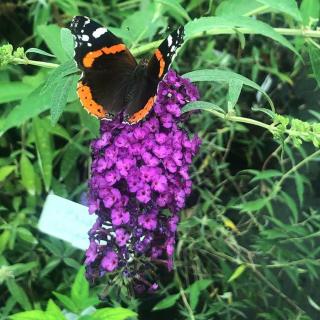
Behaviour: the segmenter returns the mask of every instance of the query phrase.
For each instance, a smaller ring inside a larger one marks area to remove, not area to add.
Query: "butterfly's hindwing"
[[[176,54],[179,47],[183,44],[184,38],[184,28],[181,26],[164,40],[159,47],[154,53],[147,65],[143,77],[144,77],[143,88],[138,88],[136,91],[135,99],[130,102],[126,107],[125,114],[125,119],[127,123],[132,124],[139,122],[149,113],[156,100],[156,95],[158,83],[160,82],[167,72]]]

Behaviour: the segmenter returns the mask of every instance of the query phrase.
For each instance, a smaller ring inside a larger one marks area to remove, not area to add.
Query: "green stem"
[[[272,191],[268,197],[268,200],[270,200],[274,198],[278,193],[281,189],[281,187],[285,180],[290,177],[291,174],[295,172],[299,169],[306,164],[315,157],[318,156],[320,156],[320,150],[318,150],[308,156],[304,159],[294,166],[284,174],[281,178],[274,186],[272,190]]]
[[[59,64],[52,63],[39,61],[27,59],[26,57],[25,59],[19,58],[13,58],[11,63],[18,64],[33,65],[48,68],[55,68],[59,67]]]
[[[182,285],[180,278],[178,274],[178,272],[176,272],[175,275],[175,277],[179,287],[179,291],[184,304],[189,314],[190,318],[190,320],[195,320],[195,318],[192,309],[189,304]]]

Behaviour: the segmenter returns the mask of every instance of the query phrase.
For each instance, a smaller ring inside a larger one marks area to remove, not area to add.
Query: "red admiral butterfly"
[[[139,64],[122,41],[108,30],[96,22],[84,16],[75,16],[72,21],[70,27],[75,39],[75,54],[74,58],[79,68],[83,71],[82,76],[78,83],[77,93],[84,108],[91,114],[101,119],[112,120],[117,113],[123,111],[125,123],[134,124],[145,118],[152,108],[156,99],[157,87],[161,79],[165,76],[177,50],[183,44],[184,30],[182,26],[175,31],[164,40],[148,62],[143,58]]]

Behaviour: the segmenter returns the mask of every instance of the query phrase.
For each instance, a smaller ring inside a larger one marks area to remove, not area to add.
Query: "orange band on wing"
[[[87,53],[84,57],[82,62],[83,62],[84,67],[88,68],[92,67],[93,64],[95,60],[96,59],[102,55],[105,54],[113,54],[124,51],[126,48],[127,47],[123,44],[120,44],[109,47],[104,47],[101,49]]]
[[[81,82],[78,82],[77,92],[81,102],[84,108],[91,114],[99,118],[103,118],[107,115],[103,107],[94,101],[92,95],[90,87],[85,85],[80,81]]]
[[[143,108],[139,111],[133,114],[128,120],[128,121],[130,124],[134,124],[145,118],[152,108],[155,102],[156,98],[156,96],[151,96]]]
[[[155,55],[158,61],[159,61],[160,67],[158,77],[160,78],[163,74],[165,66],[165,62],[163,58],[162,54],[158,48],[155,52]]]

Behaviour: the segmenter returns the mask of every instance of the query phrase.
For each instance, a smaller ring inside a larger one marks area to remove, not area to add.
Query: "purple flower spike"
[[[179,212],[185,205],[186,198],[191,192],[192,184],[189,173],[189,168],[193,158],[198,151],[201,141],[198,136],[191,137],[179,126],[182,120],[181,109],[187,102],[196,100],[200,97],[195,86],[170,70],[158,86],[157,99],[153,109],[144,121],[132,126],[122,124],[119,116],[113,121],[102,121],[100,129],[101,133],[100,137],[92,142],[92,163],[89,196],[89,211],[98,215],[97,221],[89,233],[90,245],[86,253],[87,277],[92,280],[106,273],[120,269],[124,278],[133,278],[135,289],[151,292],[159,288],[155,282],[145,280],[152,264],[165,262],[168,269],[172,271],[177,227],[179,220]]]

